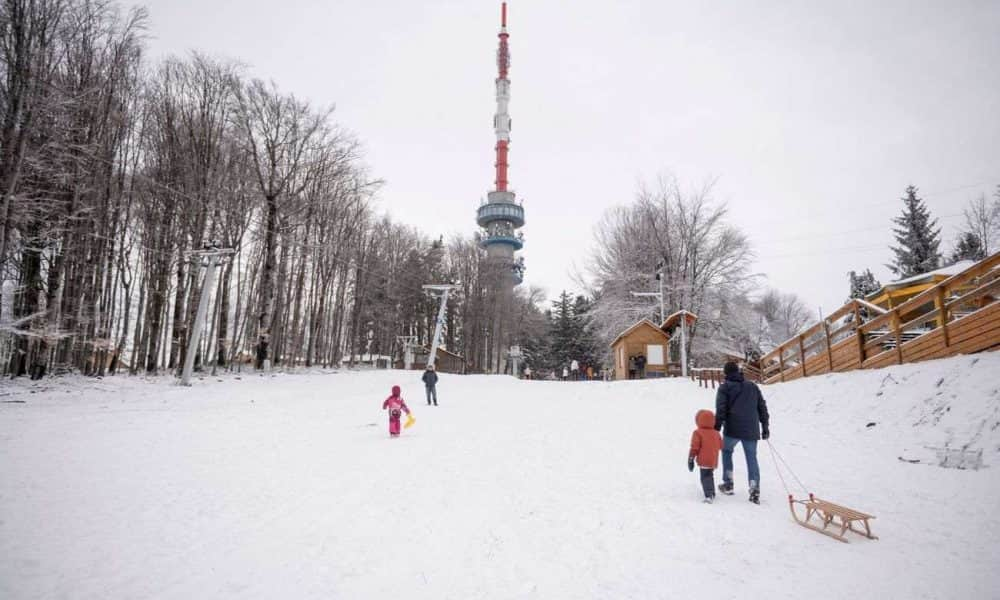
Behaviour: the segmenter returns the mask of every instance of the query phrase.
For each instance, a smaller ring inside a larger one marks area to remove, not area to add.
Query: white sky
[[[770,285],[796,293],[826,313],[840,306],[847,292],[846,272],[868,268],[887,282],[891,218],[899,213],[904,187],[914,183],[944,227],[944,247],[950,248],[964,203],[982,193],[993,194],[1000,178],[1000,2],[824,1],[788,3],[640,0],[509,1],[512,130],[510,181],[526,209],[526,283],[544,286],[553,297],[563,288],[575,289],[570,270],[583,265],[591,249],[593,227],[608,207],[632,201],[638,182],[669,172],[692,186],[718,176],[715,199],[728,203],[732,219],[750,235],[757,251],[756,271],[768,275]],[[474,211],[493,183],[494,141],[492,125],[499,0],[354,1],[350,0],[149,0],[153,58],[195,49],[245,62],[256,76],[275,80],[283,90],[321,105],[336,104],[336,119],[363,140],[373,174],[388,181],[378,202],[386,212],[432,236],[474,232]]]

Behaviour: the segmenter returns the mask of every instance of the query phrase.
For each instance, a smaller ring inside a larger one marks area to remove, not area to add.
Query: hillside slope
[[[872,527],[881,540],[840,543],[793,524],[770,449],[760,446],[763,500],[759,507],[746,502],[746,472],[739,449],[736,458],[737,495],[703,505],[696,474],[687,473],[685,458],[696,409],[714,407],[714,393],[683,380],[578,383],[519,381],[500,376],[441,376],[439,408],[424,407],[419,374],[395,371],[207,378],[187,390],[163,381],[121,378],[2,382],[0,396],[0,598],[66,597],[81,598],[675,598],[697,593],[710,598],[989,598],[1000,588],[994,557],[1000,549],[997,464],[1000,457],[1000,352],[801,380],[764,387],[772,415],[772,442],[797,475],[815,494],[877,515]],[[418,421],[400,439],[388,439],[381,403],[393,383],[400,383]],[[982,450],[983,469],[963,470],[937,467],[938,447]]]

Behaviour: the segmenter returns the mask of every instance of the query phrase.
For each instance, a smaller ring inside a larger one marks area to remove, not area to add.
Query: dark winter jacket
[[[761,438],[761,429],[767,431],[769,427],[769,416],[766,403],[756,383],[745,381],[741,373],[726,375],[726,380],[718,389],[716,401],[716,415],[715,430],[721,430],[725,436],[741,439],[757,440]]]
[[[431,388],[435,386],[438,380],[438,376],[436,372],[432,370],[426,370],[422,376],[422,380],[425,384],[425,386]]]

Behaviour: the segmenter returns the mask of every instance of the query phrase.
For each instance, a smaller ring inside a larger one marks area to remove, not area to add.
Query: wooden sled
[[[792,495],[788,495],[790,510],[793,517],[798,524],[848,544],[849,540],[844,536],[848,530],[873,540],[879,539],[871,534],[869,520],[876,517],[814,497],[811,493],[808,499],[796,500]],[[796,503],[805,506],[806,514],[804,519],[800,519],[795,509]],[[854,528],[855,522],[863,525],[864,531]],[[840,528],[838,533],[834,530],[827,529],[831,524]],[[814,515],[817,517],[818,523],[811,522]]]

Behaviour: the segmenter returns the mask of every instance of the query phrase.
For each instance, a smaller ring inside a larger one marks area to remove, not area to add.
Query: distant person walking
[[[564,366],[562,373],[562,378],[564,381],[568,379],[568,371],[567,367]]]
[[[645,377],[644,369],[646,365],[646,356],[641,354],[636,357],[636,366],[637,376],[641,379]]]
[[[722,430],[723,438],[722,458],[723,466],[723,483],[718,487],[721,492],[731,496],[734,492],[733,477],[733,454],[736,444],[742,444],[748,472],[749,500],[759,505],[760,487],[760,474],[756,452],[758,439],[769,439],[769,415],[765,401],[759,388],[754,382],[745,381],[736,362],[727,362],[724,366],[725,381],[717,390],[715,430]]]
[[[579,380],[579,375],[580,373],[578,360],[573,359],[570,364],[570,369],[573,380]]]
[[[433,398],[433,405],[437,407],[436,384],[438,381],[438,376],[433,365],[428,364],[421,380],[424,382],[427,399],[427,404],[431,406]]]
[[[636,360],[635,356],[630,356],[628,360],[628,379],[634,379],[636,376]]]
[[[531,366],[526,366],[523,371],[524,377],[526,379],[530,380],[531,378],[532,371],[530,367]]]

